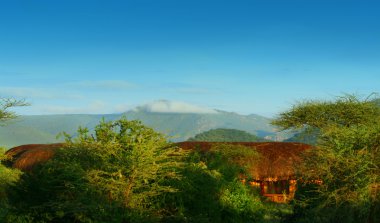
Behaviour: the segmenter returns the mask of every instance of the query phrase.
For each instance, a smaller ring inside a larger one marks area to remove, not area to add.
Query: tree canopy
[[[347,127],[370,124],[374,122],[378,122],[380,118],[380,108],[375,105],[374,101],[366,99],[365,101],[353,95],[346,95],[339,97],[333,101],[329,101],[307,100],[296,104],[289,110],[280,114],[272,123],[284,129],[300,129],[305,127],[322,129],[327,129],[332,126],[341,127]]]
[[[8,187],[12,186],[18,181],[21,174],[21,171],[9,168],[1,164],[9,158],[5,155],[5,148],[0,147],[0,220],[2,216],[7,214],[7,210],[8,209],[4,208],[8,206],[8,196],[6,191]],[[13,107],[29,105],[25,101],[7,98],[0,98],[0,125],[4,125],[6,121],[8,121],[17,117],[16,113],[9,110]]]
[[[286,129],[301,129],[318,130],[319,135],[316,146],[305,157],[305,161],[299,167],[299,177],[308,189],[304,190],[298,190],[298,208],[295,213],[307,213],[307,218],[312,222],[365,222],[370,219],[378,219],[374,210],[379,208],[379,196],[372,188],[379,186],[380,128],[380,108],[371,100],[367,99],[363,100],[353,95],[345,95],[333,101],[316,101],[310,100],[296,104],[288,111],[281,113],[272,123]],[[317,181],[322,183],[310,187],[310,182]],[[300,221],[304,220],[298,216]]]
[[[0,124],[4,124],[5,121],[8,121],[13,119],[17,117],[17,114],[14,112],[9,110],[12,108],[17,107],[30,105],[23,100],[19,100],[11,98],[0,98]]]
[[[123,118],[119,120],[109,122],[103,121],[96,126],[94,134],[90,133],[87,128],[80,128],[77,135],[73,137],[66,134],[66,146],[56,152],[53,158],[42,165],[35,167],[31,173],[25,173],[19,182],[11,188],[10,203],[12,207],[13,215],[8,216],[5,221],[12,221],[12,217],[31,219],[36,222],[42,221],[67,222],[132,222],[151,221],[159,212],[155,197],[176,191],[176,189],[164,183],[169,179],[179,177],[177,169],[181,162],[181,154],[173,144],[169,143],[163,135],[137,121],[130,121]]]

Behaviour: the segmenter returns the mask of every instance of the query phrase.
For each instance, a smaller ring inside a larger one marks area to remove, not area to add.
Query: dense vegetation
[[[0,146],[0,221],[2,217],[8,215],[8,209],[10,208],[8,204],[8,198],[7,189],[17,183],[21,174],[21,171],[14,169],[5,167],[2,163],[8,159],[5,155],[5,149]],[[17,100],[4,98],[0,98],[0,125],[5,125],[8,121],[13,119],[17,117],[15,113],[9,110],[11,107],[25,106],[28,104],[23,101]]]
[[[304,129],[311,131],[318,130],[317,147],[309,152],[302,163],[298,168],[300,177],[303,181],[302,187],[297,191],[292,222],[380,222],[379,203],[380,196],[378,192],[380,181],[380,109],[372,100],[361,100],[351,95],[346,95],[334,101],[306,101],[296,105],[290,110],[281,114],[273,123],[287,129]]]
[[[79,129],[76,137],[66,136],[67,146],[56,151],[54,158],[41,165],[35,166],[32,172],[26,172],[19,176],[19,171],[15,171],[12,178],[1,176],[8,183],[0,185],[2,189],[2,202],[0,206],[0,222],[7,222],[261,222],[265,213],[264,205],[258,193],[239,181],[240,174],[246,173],[246,165],[253,161],[257,155],[255,151],[241,146],[221,145],[207,154],[196,151],[186,154],[167,141],[164,136],[143,125],[138,121],[130,121],[122,119],[111,122],[101,122],[95,129],[95,135],[89,134],[87,129]],[[12,170],[2,166],[1,172]],[[241,162],[244,158],[247,162]]]
[[[188,140],[189,141],[197,141],[216,142],[254,142],[263,141],[263,139],[259,137],[244,131],[233,129],[229,129],[219,128],[217,129],[213,129],[196,135]]]
[[[2,219],[6,222],[17,221],[50,222],[96,222],[153,221],[157,216],[160,209],[156,207],[155,198],[163,194],[175,192],[177,190],[163,182],[178,177],[176,169],[179,165],[179,159],[181,155],[162,135],[136,121],[129,121],[122,119],[114,122],[102,122],[95,128],[95,135],[90,135],[87,129],[78,129],[78,137],[72,138],[67,135],[67,146],[56,152],[55,157],[45,164],[35,167],[32,173],[24,173],[19,181],[8,189],[9,214]]]
[[[266,213],[264,204],[261,199],[259,192],[240,182],[239,177],[242,174],[248,174],[247,167],[254,162],[258,155],[256,151],[242,146],[224,145],[217,145],[209,152],[193,151],[187,156],[184,167],[181,171],[182,179],[173,183],[180,191],[165,197],[165,201],[168,206],[167,210],[174,210],[174,213],[168,218],[163,221],[168,223],[170,220],[175,222],[262,222]]]

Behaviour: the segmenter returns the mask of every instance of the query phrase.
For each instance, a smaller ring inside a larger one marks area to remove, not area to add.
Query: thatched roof
[[[57,143],[53,144],[33,144],[23,145],[12,148],[5,153],[10,159],[9,165],[15,168],[25,171],[29,171],[36,165],[45,162],[51,158],[54,154],[56,149],[64,147],[64,143]]]
[[[206,151],[218,144],[223,144],[242,145],[257,150],[260,155],[258,163],[250,168],[251,175],[254,179],[259,181],[266,180],[282,180],[293,179],[295,174],[294,164],[301,161],[301,153],[312,146],[300,143],[286,142],[225,142],[221,143],[215,142],[181,142],[176,145],[185,150],[191,150],[198,149]],[[64,147],[65,144],[61,143],[57,143],[55,144],[32,144],[15,147],[7,151],[6,153],[11,159],[10,166],[26,171],[30,171],[35,165],[45,162],[51,158],[54,154],[56,149]]]
[[[302,161],[302,152],[312,147],[306,144],[290,142],[230,142],[226,144],[241,145],[246,146],[253,149],[256,149],[260,156],[258,163],[250,168],[250,172],[253,178],[258,181],[268,181],[285,180],[294,179],[295,175],[295,170],[294,168],[296,163]],[[214,142],[181,142],[176,144],[183,149],[188,150],[199,149],[203,151],[207,151],[217,144],[222,144],[222,143]]]

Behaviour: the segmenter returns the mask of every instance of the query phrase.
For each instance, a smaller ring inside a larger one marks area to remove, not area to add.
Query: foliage
[[[223,209],[222,216],[223,222],[253,222],[262,221],[264,211],[263,209],[264,207],[262,203],[258,194],[254,194],[244,185],[239,181],[236,180],[222,187],[220,197],[221,205]]]
[[[8,213],[9,206],[7,197],[8,197],[7,191],[8,187],[12,186],[13,185],[18,181],[21,174],[22,173],[18,170],[17,170],[5,167],[7,166],[2,165],[2,162],[6,161],[8,159],[5,155],[4,153],[6,149],[0,148],[0,219],[6,216]]]
[[[87,129],[80,128],[76,137],[66,136],[67,146],[56,151],[54,158],[43,164],[35,167],[32,172],[24,173],[19,181],[7,189],[9,201],[0,218],[1,222],[167,222],[260,222],[264,215],[264,206],[257,191],[240,182],[239,177],[247,172],[248,166],[255,162],[258,156],[256,150],[236,145],[219,145],[206,152],[192,151],[186,156],[170,143],[160,134],[136,121],[122,119],[112,122],[101,122],[95,129],[95,135],[91,135]]]
[[[378,195],[374,195],[372,187],[379,184],[380,119],[380,109],[372,101],[359,99],[351,95],[347,95],[330,102],[318,101],[309,101],[297,104],[290,111],[282,113],[273,123],[279,125],[285,129],[296,128],[318,129],[320,133],[317,143],[317,147],[306,154],[304,162],[298,167],[300,180],[305,183],[296,193],[295,216],[298,222],[364,222],[377,218],[373,210],[378,208]],[[318,179],[320,184],[310,185]]]
[[[182,179],[171,183],[176,185],[179,189],[178,193],[170,194],[160,199],[164,201],[169,212],[164,222],[262,222],[264,213],[264,206],[260,199],[259,193],[243,183],[239,180],[240,175],[247,173],[244,165],[240,165],[243,158],[247,161],[253,160],[252,156],[257,157],[256,151],[246,147],[234,145],[218,145],[208,152],[192,151],[188,156],[185,166],[182,170]]]
[[[229,129],[219,128],[217,129],[213,129],[196,135],[188,140],[189,141],[198,141],[217,142],[253,142],[262,141],[263,139],[244,131],[233,129]]]
[[[310,100],[298,103],[292,107],[289,111],[281,113],[272,123],[285,129],[289,129],[309,127],[317,128],[321,130],[326,129],[331,126],[342,127],[349,127],[355,125],[363,125],[368,124],[379,118],[379,107],[375,106],[374,102],[368,99],[364,101],[353,95],[344,95],[346,96],[339,97],[334,101],[318,101]]]
[[[258,161],[259,157],[260,157],[257,151],[251,148],[240,145],[219,144],[211,148],[210,153],[208,153],[206,157],[208,161],[211,168],[216,168],[224,173],[225,177],[230,177],[226,179],[232,180],[235,178],[237,173],[239,176],[251,177],[249,171],[251,167],[255,165]]]
[[[5,166],[1,164],[2,163],[8,159],[5,154],[5,150],[4,148],[0,148],[0,191],[0,198],[3,198],[4,196],[5,191],[3,190],[5,189],[7,185],[14,184],[18,180],[21,173],[19,170],[12,169]]]
[[[30,105],[23,100],[18,100],[10,98],[0,98],[0,120],[1,122],[5,122],[13,119],[17,117],[16,113],[12,111],[9,111],[10,108],[16,107]]]
[[[76,137],[67,136],[67,147],[58,150],[54,158],[45,164],[38,167],[21,178],[21,181],[12,188],[11,204],[14,208],[12,216],[22,216],[30,218],[34,221],[59,222],[143,222],[159,220],[159,211],[155,202],[155,197],[176,191],[172,186],[163,184],[167,179],[180,178],[176,171],[180,163],[181,154],[177,152],[175,146],[167,142],[164,136],[143,125],[138,121],[129,121],[125,119],[121,119],[111,122],[101,122],[95,129],[95,135],[90,135],[87,129],[80,128]],[[7,221],[12,221],[8,216]]]
[[[17,170],[12,169],[5,166],[2,164],[8,159],[5,154],[5,149],[0,146],[0,219],[7,215],[9,210],[7,189],[18,181],[21,174],[21,172]],[[24,106],[29,105],[22,100],[11,99],[7,98],[0,98],[0,125],[4,125],[4,123],[8,121],[17,117],[15,113],[8,109],[19,106]]]

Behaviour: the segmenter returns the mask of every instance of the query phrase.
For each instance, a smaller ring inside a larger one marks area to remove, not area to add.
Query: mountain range
[[[124,113],[116,114],[93,115],[87,114],[42,115],[22,116],[6,125],[0,127],[0,146],[11,147],[23,144],[42,143],[50,143],[63,141],[62,137],[57,139],[57,135],[63,131],[74,136],[79,126],[86,127],[91,130],[99,123],[102,118],[106,120],[113,120],[118,119],[124,116],[130,120],[134,119],[141,120],[145,125],[149,126],[158,131],[167,135],[171,141],[183,141],[200,133],[213,129],[222,128],[242,130],[266,139],[280,141],[290,137],[285,133],[278,133],[274,126],[270,125],[271,119],[258,115],[253,114],[249,115],[241,115],[236,113],[210,109],[179,102],[161,100],[152,103],[137,107]]]

